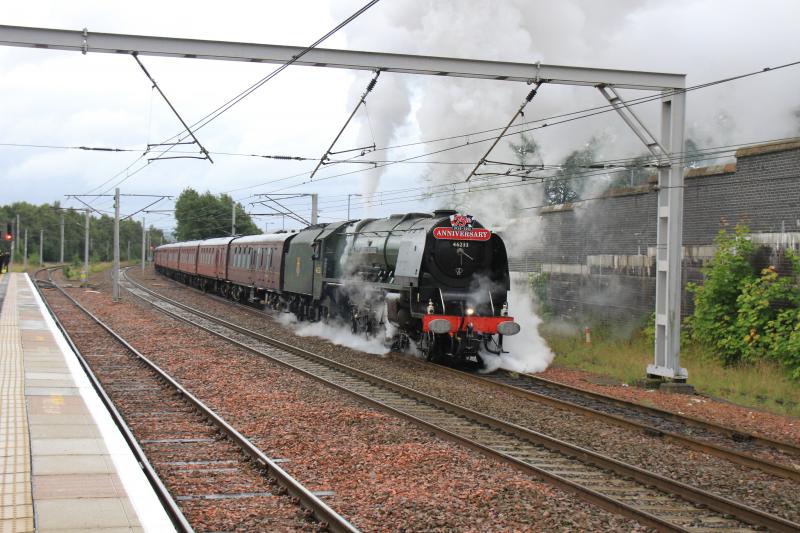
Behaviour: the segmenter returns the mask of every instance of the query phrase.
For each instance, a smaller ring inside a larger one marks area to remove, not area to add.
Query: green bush
[[[537,313],[543,318],[550,318],[553,314],[552,309],[548,301],[548,291],[549,273],[545,272],[533,273],[534,272],[528,274],[528,283],[538,305]]]
[[[737,342],[731,343],[730,339],[737,316],[737,300],[744,285],[751,282],[755,277],[749,260],[752,255],[754,247],[748,236],[748,227],[739,224],[731,235],[723,228],[715,239],[716,251],[711,263],[703,269],[705,280],[703,285],[688,284],[688,290],[694,293],[695,310],[688,322],[693,339],[710,348],[727,363],[732,363],[740,359]]]
[[[753,363],[763,359],[773,359],[785,365],[794,378],[800,379],[800,288],[794,275],[781,276],[772,265],[764,269],[756,276],[750,263],[754,248],[748,237],[746,226],[738,226],[733,234],[721,231],[716,241],[717,249],[710,265],[703,270],[707,280],[701,287],[690,283],[689,290],[695,293],[695,311],[687,322],[693,339],[709,349],[727,364],[739,362]],[[800,259],[787,250],[794,274],[800,273]]]

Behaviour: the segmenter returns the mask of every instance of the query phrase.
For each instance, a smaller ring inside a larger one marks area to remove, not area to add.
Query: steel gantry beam
[[[658,90],[684,87],[684,75],[660,73],[507,62],[315,48],[296,61],[295,65],[415,74],[523,82],[534,82],[540,79],[553,83],[573,85],[594,85],[604,83],[624,88]],[[267,63],[285,63],[304,50],[303,47],[118,34],[71,30],[37,28],[1,25],[0,30],[0,45],[99,53],[128,54],[135,52],[140,56],[153,56]]]
[[[665,153],[659,170],[656,275],[656,334],[654,363],[647,367],[648,375],[683,381],[688,375],[679,363],[680,343],[681,259],[683,198],[683,168],[685,101],[685,75],[679,74],[494,61],[315,48],[306,52],[294,65],[516,82],[561,84],[598,87],[633,130],[653,151],[662,148]],[[90,32],[86,30],[64,30],[0,25],[0,45],[69,51],[166,57],[285,64],[306,49],[302,47]],[[662,91],[661,140],[655,139],[629,109],[613,89]]]

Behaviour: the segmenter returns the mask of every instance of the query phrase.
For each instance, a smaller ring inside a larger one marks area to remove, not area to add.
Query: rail
[[[519,469],[545,479],[602,507],[664,531],[691,531],[696,528],[719,527],[744,528],[744,523],[779,531],[797,531],[800,525],[785,519],[621,462],[537,432],[447,402],[244,328],[165,297],[123,275],[123,288],[168,315],[222,338],[231,343],[352,395],[382,410],[410,420],[444,437],[506,462]]]

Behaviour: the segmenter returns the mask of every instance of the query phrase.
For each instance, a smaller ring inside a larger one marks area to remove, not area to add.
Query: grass
[[[69,264],[64,268],[65,276],[68,280],[76,281],[80,280],[81,271],[83,267],[83,263],[78,264]],[[110,269],[114,263],[110,262],[95,262],[89,264],[90,275]],[[28,272],[34,272],[40,268],[38,260],[34,263],[29,261],[28,268]],[[22,263],[14,263],[13,272],[20,273],[25,272]],[[141,264],[137,261],[121,261],[119,265],[122,267]],[[44,266],[52,266],[58,263],[48,263]]]
[[[688,369],[689,381],[697,391],[727,400],[736,404],[765,410],[773,413],[800,416],[800,383],[790,379],[779,365],[769,362],[762,362],[752,365],[725,366],[705,353],[699,346],[693,344],[682,348],[680,365]],[[629,339],[617,338],[602,332],[592,332],[592,345],[585,344],[582,335],[570,334],[546,322],[539,329],[556,355],[554,362],[558,366],[578,369],[613,378],[631,384],[643,377],[646,365],[652,362],[653,346],[641,331]]]
[[[74,281],[79,281],[83,267],[83,263],[78,264],[71,264],[66,266],[64,270],[65,277],[69,280]],[[111,269],[113,265],[113,262],[97,262],[89,264],[89,275]],[[120,267],[124,267],[139,264],[137,261],[120,261]]]

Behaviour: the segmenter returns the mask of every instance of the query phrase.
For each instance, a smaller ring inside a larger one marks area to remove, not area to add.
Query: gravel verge
[[[150,273],[142,280],[167,296],[201,308],[206,312],[232,319],[239,324],[349,365],[458,404],[590,449],[614,458],[747,504],[800,523],[800,492],[796,491],[794,482],[739,465],[629,430],[610,425],[587,416],[543,405],[491,387],[477,387],[473,383],[428,366],[422,373],[416,360],[403,355],[376,356],[353,350],[316,337],[299,337],[267,315],[234,308],[226,302],[219,301],[159,276]]]
[[[46,297],[66,328],[74,332],[73,339],[140,444],[148,459],[195,531],[317,531],[319,524],[308,521],[301,508],[274,486],[267,477],[254,466],[234,443],[221,437],[216,427],[212,425],[169,386],[163,383],[131,354],[63,296],[55,291],[46,291]]]
[[[173,321],[130,298],[119,304],[111,304],[104,282],[97,285],[101,292],[74,290],[74,294],[149,357],[178,378],[188,388],[274,458],[286,460],[281,466],[312,490],[333,492],[325,500],[362,530],[423,531],[492,531],[557,530],[618,531],[643,530],[638,523],[615,516],[495,461],[434,436],[405,421],[382,414],[363,405],[348,396],[275,365],[195,329]]]
[[[741,406],[699,395],[690,396],[643,389],[613,383],[590,373],[579,370],[557,367],[550,367],[539,375],[544,378],[594,392],[605,394],[636,403],[694,417],[752,434],[785,442],[800,446],[800,419]]]

